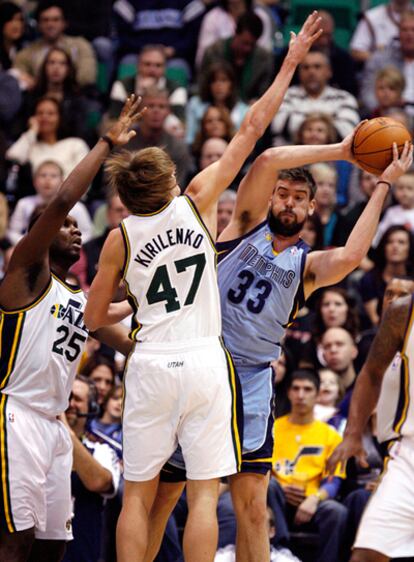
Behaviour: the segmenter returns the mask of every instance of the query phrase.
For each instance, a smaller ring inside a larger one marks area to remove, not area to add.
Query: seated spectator
[[[341,438],[334,428],[323,422],[316,420],[314,416],[314,409],[320,385],[317,373],[313,371],[300,370],[292,373],[288,394],[291,405],[291,413],[275,420],[274,428],[275,440],[273,458],[273,476],[268,495],[268,501],[276,516],[276,543],[281,544],[289,541],[289,532],[293,530],[316,530],[319,536],[318,552],[316,559],[320,562],[332,562],[340,559],[340,551],[347,518],[347,509],[334,499],[338,494],[344,474],[337,470],[334,477],[328,478],[326,463],[334,448],[341,442]]]
[[[319,216],[317,212],[315,212],[307,217],[300,233],[300,238],[306,242],[313,250],[319,250],[323,249],[324,245],[323,236],[323,225]]]
[[[385,231],[391,226],[396,225],[403,225],[414,234],[414,172],[408,172],[398,179],[393,189],[393,194],[398,204],[389,206],[379,224],[376,234],[371,245],[375,248],[378,244]]]
[[[220,39],[226,39],[234,35],[236,28],[238,18],[243,14],[253,9],[254,13],[261,19],[263,26],[263,31],[258,41],[258,45],[269,51],[273,50],[273,22],[263,7],[257,5],[251,0],[221,0],[218,6],[214,7],[203,18],[199,34],[196,58],[196,66],[199,67],[201,63],[206,49],[216,41]]]
[[[192,96],[189,101],[186,108],[186,143],[192,144],[199,128],[201,119],[206,110],[209,106],[222,107],[227,109],[230,113],[232,122],[236,130],[238,130],[249,107],[237,98],[235,75],[231,66],[224,61],[214,63],[210,65],[205,74],[201,76],[200,90],[200,94],[196,96]]]
[[[12,67],[21,72],[20,78],[25,88],[32,89],[35,84],[35,79],[45,56],[51,47],[60,47],[70,54],[75,66],[77,79],[80,86],[84,86],[88,84],[94,84],[96,80],[96,58],[92,47],[88,41],[82,37],[72,37],[64,34],[66,24],[64,11],[58,0],[42,0],[39,4],[36,13],[40,38],[31,43],[17,54]]]
[[[11,67],[17,52],[21,47],[23,34],[24,34],[24,16],[21,8],[12,2],[7,2],[7,1],[0,4],[0,68],[7,71]]]
[[[121,422],[122,414],[123,386],[119,384],[113,386],[102,402],[102,414],[100,418],[94,417],[89,424],[89,431],[100,440],[106,443],[115,450],[120,459],[122,456],[122,427]]]
[[[335,20],[329,12],[324,10],[318,10],[318,14],[321,19],[320,26],[322,33],[319,38],[314,41],[313,46],[325,53],[329,59],[332,72],[332,76],[329,83],[336,88],[345,90],[356,96],[358,95],[358,84],[356,78],[356,72],[355,63],[348,51],[337,45],[334,39],[335,25]],[[276,64],[278,71],[288,50],[286,46],[277,56]],[[297,72],[296,72],[291,84],[298,84]]]
[[[414,11],[403,13],[400,20],[399,29],[399,45],[389,45],[386,49],[376,52],[367,63],[361,78],[361,83],[360,100],[363,107],[369,111],[373,111],[377,106],[377,101],[375,93],[375,85],[378,72],[384,68],[391,65],[399,69],[405,78],[406,86],[403,92],[403,98],[406,103],[406,110],[413,114],[414,98],[414,89],[412,86],[414,79],[414,68],[413,64],[414,52]]]
[[[115,368],[114,361],[110,359],[106,356],[100,353],[95,353],[82,367],[82,374],[93,383],[97,391],[96,402],[101,407],[108,397],[108,396],[115,384]]]
[[[69,54],[63,49],[59,47],[53,47],[47,53],[36,77],[36,84],[32,92],[26,95],[26,100],[24,112],[25,120],[32,115],[35,104],[42,97],[53,97],[60,103],[62,110],[62,118],[64,123],[70,124],[71,133],[76,137],[80,137],[87,141],[91,139],[93,126],[88,123],[89,112],[99,109],[99,103],[88,100],[86,89],[82,90],[77,82],[75,67]]]
[[[87,419],[97,415],[96,398],[94,386],[84,377],[78,375],[74,381],[68,409],[66,411],[66,417],[73,446],[73,459],[72,478],[73,516],[72,523],[74,540],[67,543],[67,550],[63,560],[67,562],[96,561],[100,558],[102,525],[102,513],[105,499],[113,497],[117,493],[120,477],[120,465],[116,453],[108,444],[91,439],[85,431]]]
[[[377,74],[375,81],[375,93],[378,104],[376,108],[371,113],[367,115],[367,118],[372,118],[384,116],[388,116],[390,108],[403,108],[404,102],[402,95],[405,89],[406,83],[404,76],[398,68],[390,65],[380,70]]]
[[[172,136],[164,130],[164,125],[170,111],[168,92],[153,86],[145,90],[142,103],[147,109],[136,127],[137,135],[124,147],[130,150],[137,150],[152,146],[158,146],[164,148],[171,158],[176,166],[177,183],[183,187],[186,183],[186,179],[191,171],[193,166],[191,157],[185,144]]]
[[[259,17],[255,13],[247,12],[239,17],[234,36],[227,39],[219,39],[206,50],[202,62],[199,75],[203,76],[212,62],[227,61],[233,68],[237,81],[238,94],[242,101],[248,103],[260,97],[265,91],[271,82],[273,75],[273,58],[271,53],[257,45],[258,38],[262,35],[263,26]]]
[[[230,189],[226,189],[221,195],[218,201],[217,214],[217,238],[223,231],[229,223],[235,206],[236,200],[236,193]]]
[[[29,129],[21,135],[18,140],[6,151],[6,158],[21,164],[29,163],[35,173],[39,165],[45,161],[56,161],[62,169],[65,178],[90,150],[87,144],[80,138],[65,135],[64,128],[71,125],[63,122],[61,105],[54,97],[43,97],[36,102],[33,115],[29,120]]]
[[[312,48],[299,66],[299,85],[290,87],[287,91],[283,102],[271,125],[274,136],[274,144],[286,141],[292,142],[302,122],[310,113],[321,112],[331,116],[338,138],[342,139],[351,132],[359,121],[359,117],[357,100],[349,92],[328,86],[332,73],[328,57],[322,51]]]
[[[402,14],[411,8],[411,0],[388,0],[390,1],[366,10],[355,31],[350,44],[351,53],[355,60],[361,62],[367,62],[375,53],[391,47],[398,36],[400,18]]]
[[[378,326],[381,311],[380,304],[383,298],[386,285],[391,278],[397,276],[412,276],[414,265],[414,238],[410,231],[403,225],[395,225],[389,227],[382,236],[375,251],[372,256],[375,267],[363,275],[360,282],[360,292],[365,310],[373,326]]]
[[[118,227],[121,221],[129,215],[129,212],[122,202],[117,194],[111,194],[108,198],[107,203],[102,205],[96,212],[95,217],[97,213],[104,214],[104,228],[102,234],[87,241],[83,245],[80,257],[77,263],[70,270],[75,273],[79,276],[81,286],[85,290],[89,288],[95,276],[101,250],[108,235],[111,230]]]
[[[109,119],[116,119],[120,114],[122,108],[128,96],[133,92],[141,96],[147,88],[154,86],[160,89],[167,90],[172,113],[183,120],[187,98],[187,92],[185,88],[173,80],[167,78],[165,74],[167,57],[163,45],[157,45],[151,44],[144,46],[140,52],[137,62],[137,70],[135,76],[129,76],[115,81],[112,87],[110,95],[110,103],[108,113]]]
[[[192,148],[192,152],[196,157],[200,154],[201,148],[208,139],[215,138],[219,138],[229,143],[234,134],[234,127],[228,110],[223,107],[210,106],[203,115],[200,124],[200,128],[195,138]]]
[[[63,173],[62,169],[56,162],[50,161],[46,161],[38,166],[33,176],[33,184],[36,191],[36,195],[24,197],[19,200],[11,217],[8,232],[9,239],[14,245],[18,243],[27,230],[32,214],[37,207],[47,205],[56,194],[63,182]],[[92,237],[92,223],[88,212],[85,206],[82,202],[77,202],[72,209],[70,214],[76,219],[79,229],[82,235],[82,241],[86,242]]]
[[[337,239],[337,233],[340,232],[342,225],[342,216],[337,207],[337,196],[336,192],[337,174],[335,169],[332,165],[323,163],[313,164],[309,169],[317,185],[317,189],[315,194],[316,210],[323,226],[323,243],[324,247],[338,246]]]
[[[315,419],[325,422],[334,427],[342,437],[346,424],[346,418],[339,413],[338,406],[344,396],[344,391],[338,374],[331,370],[325,368],[319,370],[320,388],[314,410]]]

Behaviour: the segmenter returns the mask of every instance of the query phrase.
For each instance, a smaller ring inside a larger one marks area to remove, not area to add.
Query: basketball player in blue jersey
[[[137,103],[133,98],[128,100],[118,121],[108,133],[107,140],[101,139],[65,181],[58,193],[42,213],[32,218],[30,230],[16,246],[0,290],[0,562],[16,562],[31,561],[56,562],[62,559],[66,541],[71,539],[71,511],[70,476],[73,458],[70,438],[64,424],[56,419],[67,407],[72,385],[88,334],[83,318],[86,299],[82,291],[64,282],[69,269],[78,259],[81,247],[81,234],[74,219],[68,214],[73,206],[83,196],[104,159],[109,153],[109,144],[124,145],[135,134],[128,129],[139,116]],[[127,355],[130,351],[131,343],[123,326],[115,326],[97,331],[96,337]],[[112,313],[119,314],[119,307],[115,306]]]
[[[173,163],[161,149],[153,148],[114,156],[107,165],[111,183],[116,187],[121,199],[132,214],[122,224],[122,229],[111,232],[102,251],[97,275],[92,285],[85,314],[86,325],[92,329],[111,323],[108,312],[115,290],[123,278],[134,310],[134,327],[130,337],[137,342],[126,369],[123,427],[125,494],[117,531],[118,562],[143,561],[147,550],[148,516],[156,494],[160,470],[180,441],[187,468],[189,514],[184,534],[184,553],[186,562],[211,562],[214,558],[217,542],[216,508],[219,477],[235,473],[240,463],[241,447],[236,420],[238,398],[235,394],[235,374],[228,354],[218,343],[221,332],[220,302],[215,271],[215,258],[208,229],[215,239],[217,202],[220,195],[234,179],[245,160],[277,111],[295,69],[320,33],[318,16],[315,11],[307,20],[298,36],[293,36],[289,51],[278,76],[264,95],[251,106],[240,128],[219,160],[199,173],[181,196],[176,182]]]
[[[308,215],[314,213],[316,185],[311,175],[303,168],[283,169],[328,160],[351,160],[352,134],[339,144],[323,146],[292,146],[269,149],[258,157],[239,187],[235,208],[230,223],[220,236],[217,246],[219,253],[218,277],[222,307],[224,340],[233,357],[238,371],[243,392],[244,434],[241,472],[230,477],[230,487],[237,520],[236,556],[238,562],[263,562],[269,560],[269,544],[266,529],[266,497],[273,445],[273,388],[270,361],[278,357],[285,328],[306,299],[318,288],[337,283],[359,265],[369,248],[377,226],[382,207],[391,185],[412,165],[412,147],[407,142],[399,158],[397,147],[393,146],[393,161],[378,180],[375,191],[344,247],[309,253],[309,247],[299,239],[299,233]],[[153,535],[151,539],[152,546],[147,561],[152,560],[157,550],[165,521],[183,487],[172,482],[180,479],[179,471],[185,468],[179,455],[174,455],[165,468],[152,515]]]

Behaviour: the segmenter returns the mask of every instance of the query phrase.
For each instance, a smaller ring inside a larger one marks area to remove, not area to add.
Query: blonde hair
[[[316,182],[318,182],[321,176],[325,178],[328,174],[332,178],[335,183],[337,182],[337,172],[332,166],[327,163],[317,163],[310,166],[309,165],[309,169]]]
[[[2,193],[0,193],[0,240],[4,238],[5,237],[8,226],[9,218],[9,208],[6,196]]]
[[[404,76],[399,69],[394,66],[390,65],[383,68],[376,74],[376,78],[375,82],[377,86],[380,80],[384,81],[387,86],[395,90],[401,95],[406,85],[406,81]]]
[[[155,212],[164,206],[171,198],[171,190],[176,186],[175,171],[175,165],[165,151],[157,147],[151,147],[134,152],[124,150],[114,155],[107,160],[105,170],[109,177],[109,186],[118,193],[121,200],[131,213],[138,214],[145,214]]]

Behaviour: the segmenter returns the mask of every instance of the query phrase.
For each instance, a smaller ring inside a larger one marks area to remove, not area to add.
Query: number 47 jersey
[[[221,335],[221,314],[216,272],[216,252],[214,244],[195,206],[189,197],[184,195],[175,198],[157,212],[146,215],[131,215],[122,221],[121,230],[125,245],[125,260],[123,276],[127,288],[129,301],[134,310],[134,320],[131,338],[136,341],[145,342],[172,342],[178,340],[188,340]]]
[[[66,410],[73,382],[88,334],[83,318],[86,299],[82,291],[69,286],[52,274],[49,284],[35,302],[24,308],[12,311],[0,310],[0,392],[11,396],[28,407],[46,415],[54,417]]]

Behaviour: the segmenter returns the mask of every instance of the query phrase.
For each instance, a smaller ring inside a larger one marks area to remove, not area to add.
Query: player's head
[[[37,167],[33,175],[33,184],[37,193],[39,194],[44,202],[48,202],[57,192],[63,181],[63,171],[59,164],[53,161],[45,161]]]
[[[275,235],[283,237],[291,237],[299,234],[308,216],[314,213],[315,205],[315,200],[316,184],[311,174],[304,168],[291,168],[293,169],[280,171],[278,177],[273,193],[271,203],[271,207],[268,216],[269,227]]]
[[[309,369],[301,369],[293,372],[291,376],[290,383],[288,389],[288,398],[291,404],[292,413],[306,415],[312,412],[317,399],[320,386],[320,382],[319,377],[316,371]]]
[[[398,298],[410,295],[414,292],[414,279],[406,276],[399,277],[394,277],[388,281],[384,294],[382,308],[382,314],[384,314],[387,309],[392,302]]]
[[[122,151],[108,159],[105,167],[108,174],[110,186],[118,193],[121,200],[130,212],[134,214],[148,214],[159,210],[180,192],[175,175],[175,165],[165,151],[157,147],[151,147],[134,152]]]

